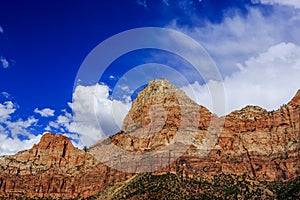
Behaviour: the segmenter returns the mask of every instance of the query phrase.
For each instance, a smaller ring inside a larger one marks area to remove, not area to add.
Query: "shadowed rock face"
[[[132,177],[134,172],[153,171],[154,175],[168,172],[190,177],[200,177],[210,179],[216,175],[222,174],[249,175],[256,179],[269,181],[276,180],[288,180],[299,176],[300,170],[300,90],[288,104],[273,112],[269,112],[262,108],[255,106],[248,106],[223,117],[218,117],[210,112],[204,107],[198,105],[187,97],[184,92],[180,90],[165,79],[158,79],[150,82],[144,90],[139,93],[123,123],[122,131],[111,137],[102,139],[86,152],[75,148],[65,136],[48,133],[44,134],[40,142],[28,150],[20,152],[13,156],[0,157],[0,196],[9,197],[21,196],[32,197],[74,198],[94,195],[108,186]]]

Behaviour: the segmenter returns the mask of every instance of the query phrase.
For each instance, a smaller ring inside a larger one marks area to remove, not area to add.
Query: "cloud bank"
[[[255,57],[250,58],[242,65],[241,63],[239,70],[231,75],[226,77],[223,82],[219,82],[211,81],[204,85],[200,85],[197,81],[189,87],[184,87],[182,88],[188,95],[195,91],[197,98],[190,96],[198,103],[207,107],[212,110],[214,105],[212,105],[210,93],[207,86],[216,87],[221,87],[221,83],[224,85],[226,97],[226,113],[216,113],[222,115],[227,114],[234,110],[240,109],[247,105],[258,105],[270,110],[278,109],[281,105],[290,101],[300,87],[300,47],[292,43],[280,43],[271,47],[266,51]]]

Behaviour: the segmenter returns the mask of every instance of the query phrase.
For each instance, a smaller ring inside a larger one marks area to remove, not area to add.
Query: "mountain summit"
[[[170,134],[175,131],[182,131],[186,128],[197,128],[201,125],[203,129],[208,127],[212,116],[210,112],[205,108],[197,104],[188,97],[184,92],[173,85],[166,79],[156,79],[149,82],[149,84],[141,91],[133,102],[130,110],[124,120],[122,130],[127,134],[142,138],[143,137],[153,137],[163,134],[170,137],[168,138],[163,138],[161,136],[158,140],[162,142],[170,143],[175,134]]]

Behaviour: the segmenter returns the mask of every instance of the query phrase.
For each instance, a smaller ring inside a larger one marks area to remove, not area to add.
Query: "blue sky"
[[[300,87],[299,79],[300,63],[300,2],[295,0],[136,0],[86,1],[26,1],[0,0],[0,154],[10,154],[22,149],[29,148],[40,139],[41,134],[45,131],[65,134],[71,138],[75,145],[81,147],[85,145],[89,146],[104,136],[110,135],[119,130],[123,119],[138,88],[145,86],[138,79],[147,79],[167,76],[196,101],[212,110],[214,106],[211,99],[211,92],[221,89],[225,91],[225,112],[217,114],[222,115],[249,104],[258,105],[271,110],[288,101]],[[194,76],[193,67],[183,59],[171,53],[156,49],[146,49],[130,52],[116,59],[99,79],[99,85],[94,80],[77,83],[76,76],[82,64],[91,51],[105,40],[121,32],[140,27],[158,27],[172,29],[185,34],[201,44],[216,65],[223,80],[206,80],[198,76]],[[187,82],[177,81],[177,71],[183,76]],[[157,63],[162,65],[153,65],[147,69],[146,63]],[[135,81],[128,82],[129,77]]]

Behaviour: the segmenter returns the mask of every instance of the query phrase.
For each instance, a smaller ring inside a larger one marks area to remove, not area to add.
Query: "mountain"
[[[124,121],[122,131],[108,139],[101,140],[90,149],[90,153],[102,162],[117,169],[134,173],[140,172],[159,171],[170,172],[176,174],[179,167],[188,177],[204,177],[211,178],[218,174],[234,174],[238,175],[249,174],[256,179],[270,181],[291,179],[297,177],[300,170],[300,139],[300,90],[288,104],[275,111],[270,112],[257,106],[248,106],[240,110],[235,111],[224,117],[219,118],[211,113],[205,108],[198,105],[187,97],[184,92],[177,88],[165,79],[152,80],[145,89],[139,93]]]
[[[0,157],[0,196],[13,199],[17,196],[27,198],[78,198],[91,197],[101,199],[159,199],[163,197],[170,199],[221,198],[227,197],[236,198],[284,198],[299,197],[300,193],[300,153],[300,89],[290,102],[279,109],[271,112],[257,106],[249,106],[219,118],[203,106],[198,105],[184,93],[165,79],[157,79],[152,81],[139,93],[123,123],[122,130],[114,135],[100,140],[87,151],[80,150],[74,147],[67,137],[50,133],[44,134],[40,142],[28,150],[20,152],[15,155]]]
[[[56,198],[62,198],[66,199],[70,198],[87,197],[95,194],[102,190],[107,184],[109,177],[109,171],[115,171],[108,168],[108,167],[100,163],[92,156],[87,152],[75,148],[68,138],[62,135],[58,135],[50,133],[45,133],[42,137],[40,142],[28,150],[20,152],[12,156],[6,156],[0,157],[0,196],[11,199],[15,199],[15,197],[30,198],[45,198],[49,197]],[[103,179],[104,176],[108,179]]]
[[[114,136],[101,140],[91,147],[89,152],[96,158],[103,163],[119,170],[133,173],[165,170],[169,170],[167,167],[186,151],[195,138],[194,135],[200,140],[206,133],[210,125],[211,119],[217,117],[212,115],[205,107],[198,105],[194,102],[182,91],[177,88],[165,79],[158,79],[149,82],[148,86],[138,94],[137,98],[133,102],[130,110],[124,120],[122,130]]]

